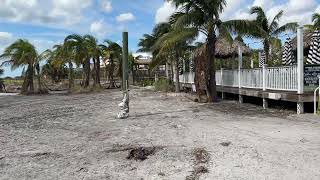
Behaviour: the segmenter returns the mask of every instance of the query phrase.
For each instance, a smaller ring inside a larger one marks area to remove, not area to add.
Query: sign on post
[[[320,75],[320,65],[305,65],[304,70],[304,82],[305,88],[309,90],[313,90],[318,87],[319,87],[319,78],[318,78]]]

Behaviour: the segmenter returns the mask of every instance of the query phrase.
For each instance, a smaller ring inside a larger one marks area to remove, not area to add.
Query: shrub
[[[173,87],[169,80],[165,79],[162,79],[158,80],[158,81],[154,83],[155,89],[155,90],[159,91],[166,92],[172,91]]]

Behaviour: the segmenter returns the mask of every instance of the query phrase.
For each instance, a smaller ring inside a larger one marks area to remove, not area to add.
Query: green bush
[[[169,80],[165,79],[162,79],[158,80],[158,81],[154,83],[155,89],[155,90],[159,91],[166,92],[172,91],[173,87],[170,82]]]
[[[154,80],[148,79],[146,79],[142,81],[142,86],[144,87],[149,86],[153,86],[154,84]]]

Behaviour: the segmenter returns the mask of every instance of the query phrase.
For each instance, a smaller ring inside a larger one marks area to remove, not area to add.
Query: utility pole
[[[128,74],[128,32],[123,32],[123,36],[122,55],[122,74],[122,85],[123,99],[121,103],[119,104],[120,110],[120,111],[118,114],[118,118],[121,119],[125,119],[129,117],[129,93],[128,89],[129,85],[128,80],[129,75]]]

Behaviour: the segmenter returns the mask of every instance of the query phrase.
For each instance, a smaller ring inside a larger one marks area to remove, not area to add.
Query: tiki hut
[[[207,73],[205,72],[207,67],[208,67],[205,60],[206,60],[206,44],[204,44],[204,45],[196,50],[195,49],[194,55],[195,71],[196,69],[195,76],[195,84],[197,91],[199,94],[203,94],[206,89],[206,79],[205,77]],[[217,58],[224,59],[236,57],[238,56],[238,47],[240,46],[242,50],[243,55],[246,56],[251,54],[251,49],[242,42],[235,40],[231,43],[224,39],[218,39],[216,43],[216,47],[215,56]]]

